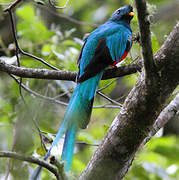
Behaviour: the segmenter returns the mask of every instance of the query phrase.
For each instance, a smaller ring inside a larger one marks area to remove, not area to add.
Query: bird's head
[[[115,11],[112,15],[110,19],[112,21],[118,22],[122,21],[126,21],[126,22],[130,23],[130,22],[134,15],[133,8],[131,5],[127,5],[122,7],[121,7]]]

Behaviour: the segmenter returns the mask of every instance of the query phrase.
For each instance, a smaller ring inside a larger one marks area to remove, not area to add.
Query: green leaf
[[[33,22],[33,21],[35,17],[35,13],[33,7],[30,5],[24,5],[23,7],[19,8],[16,10],[16,14],[22,18],[24,20],[29,22]]]
[[[24,38],[34,42],[42,42],[47,39],[51,37],[56,33],[52,31],[48,31],[46,27],[38,16],[35,16],[35,12],[34,7],[28,4],[27,4],[22,7],[23,8],[18,8],[16,11],[17,14],[20,18],[19,22],[17,25],[17,31],[20,36],[23,36],[23,38],[21,41],[22,45],[23,44]]]

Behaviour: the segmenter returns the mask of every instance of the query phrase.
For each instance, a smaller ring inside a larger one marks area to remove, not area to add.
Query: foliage
[[[0,150],[10,150],[13,142],[15,141],[14,151],[37,156],[38,157],[43,157],[44,151],[40,145],[40,139],[36,128],[33,123],[32,118],[36,120],[40,128],[44,133],[45,136],[51,140],[57,131],[64,114],[65,108],[63,105],[56,104],[36,97],[23,90],[22,93],[29,108],[25,107],[19,93],[19,88],[16,82],[14,81],[5,74],[0,72]],[[40,57],[49,63],[62,70],[76,71],[76,62],[78,58],[81,47],[83,43],[82,38],[84,34],[94,29],[93,27],[74,24],[65,20],[61,20],[59,24],[55,22],[51,23],[50,28],[47,28],[47,19],[44,18],[42,9],[30,3],[26,3],[16,9],[17,21],[17,30],[19,42],[23,50]],[[131,169],[125,179],[127,180],[136,179],[142,180],[175,179],[179,179],[178,160],[179,154],[178,137],[171,136],[152,139],[145,148],[141,149]],[[112,121],[118,113],[119,109],[101,109],[93,109],[92,118],[88,128],[79,132],[77,140],[82,143],[77,143],[75,153],[72,171],[76,177],[82,172],[96,148],[104,136]],[[76,1],[71,1],[67,9],[58,11],[82,21],[94,23],[103,23],[116,8],[123,4],[129,3],[133,4],[133,0],[125,0],[121,1],[113,0],[97,1],[78,0],[78,4]],[[61,97],[60,100],[68,102],[71,92],[74,87],[74,82],[53,81],[29,79],[23,79],[24,84],[35,91],[46,96],[55,97],[60,94],[67,92],[65,96]],[[113,97],[116,88],[120,92],[117,97],[123,96],[125,97],[136,81],[138,73],[125,77],[120,81],[116,81],[102,92]],[[12,160],[11,165],[11,173],[12,179],[27,179],[32,170],[36,166]],[[162,32],[159,26],[153,28],[152,41],[154,54],[159,48],[161,43],[164,39],[160,32]],[[43,64],[26,56],[21,56],[21,65],[25,67],[38,68],[48,68]],[[140,55],[140,48],[138,44],[134,44],[131,53],[123,64],[129,64]],[[14,63],[12,49],[15,46],[12,44],[6,49],[6,53],[2,55],[10,63]],[[97,95],[96,100],[94,105],[96,106],[108,103],[108,101]],[[0,161],[0,177],[3,177],[6,167],[7,162]],[[132,24],[134,32],[138,32],[136,16]],[[42,175],[43,179],[48,179],[52,176],[45,170]],[[111,80],[107,80],[100,83],[100,88],[108,84]],[[65,4],[65,0],[59,2],[59,6]],[[60,154],[59,150],[53,154]],[[119,103],[124,103],[122,98]],[[4,47],[1,41],[0,46]],[[58,148],[61,149],[60,143]],[[51,145],[47,143],[47,147]],[[11,53],[11,58],[8,57]],[[14,138],[15,131],[17,132]],[[155,1],[150,2],[155,3]]]
[[[177,180],[179,177],[179,162],[178,158],[179,152],[179,146],[178,144],[179,138],[174,136],[170,136],[166,137],[157,137],[152,139],[146,146],[141,149],[139,153],[137,153],[135,162],[127,176],[126,175],[125,180],[141,179],[144,180]]]

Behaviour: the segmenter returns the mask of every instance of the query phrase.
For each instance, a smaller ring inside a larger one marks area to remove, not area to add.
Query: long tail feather
[[[72,163],[73,153],[75,142],[76,135],[78,128],[86,128],[87,125],[90,119],[92,108],[94,96],[95,93],[101,77],[102,76],[102,72],[97,75],[83,82],[78,84],[73,93],[68,106],[65,114],[64,119],[59,129],[56,137],[53,142],[44,159],[45,160],[49,157],[52,149],[58,142],[59,140],[63,135],[65,132],[65,140],[64,142],[62,156],[62,160],[65,161],[65,171],[69,171]],[[37,178],[40,173],[42,168],[38,167],[33,174],[31,180],[37,180]]]
[[[69,171],[71,167],[73,155],[74,148],[76,136],[77,128],[74,126],[73,126],[69,128],[68,129],[65,135],[65,141],[63,146],[62,159],[65,163],[65,171]]]

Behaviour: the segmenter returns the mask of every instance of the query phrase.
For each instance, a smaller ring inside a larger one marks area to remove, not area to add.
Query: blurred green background
[[[38,0],[30,1],[26,0],[15,9],[15,18],[18,38],[21,48],[25,51],[42,58],[49,63],[62,70],[76,71],[76,64],[83,41],[82,41],[84,34],[90,32],[108,19],[114,10],[123,5],[128,4],[133,5],[135,11],[134,1],[130,0],[77,0],[79,1],[70,0],[67,8],[60,10],[55,9],[49,6],[48,1],[42,1]],[[29,155],[33,155],[40,158],[46,153],[42,147],[37,129],[34,125],[32,118],[36,121],[43,134],[47,139],[43,138],[44,143],[49,147],[48,141],[53,139],[63,118],[66,106],[54,102],[58,101],[68,102],[74,87],[75,83],[69,81],[51,80],[23,79],[23,83],[29,88],[38,93],[48,97],[52,97],[53,101],[46,100],[38,97],[26,91],[22,90],[23,96],[29,108],[26,108],[20,96],[18,84],[6,73],[0,72],[0,150],[11,150]],[[138,152],[131,168],[124,180],[175,180],[179,179],[179,132],[178,117],[166,126],[163,132],[163,136],[154,138],[144,147]],[[95,99],[92,117],[87,129],[81,130],[78,134],[73,163],[72,174],[69,175],[71,180],[76,178],[83,170],[102,139],[113,120],[120,110],[119,108],[102,108],[101,105],[111,105],[107,100],[97,94]],[[155,54],[158,50],[176,23],[179,18],[179,0],[148,0],[148,7],[150,12],[153,50]],[[13,2],[9,0],[0,0],[0,58],[10,64],[16,64],[16,60],[14,54],[15,50],[9,20],[9,16],[2,11],[8,6],[3,3]],[[102,92],[121,103],[123,103],[130,90],[134,85],[138,77],[138,73],[131,75],[116,79],[109,87],[105,88]],[[22,180],[27,179],[37,165],[34,165],[19,161],[11,160],[9,180]],[[36,60],[25,56],[21,56],[21,65],[25,67],[36,68],[49,68]],[[125,65],[140,59],[140,51],[139,44],[135,43],[125,62],[121,65]],[[8,160],[0,159],[0,179],[4,180],[7,169]],[[42,179],[46,180],[55,178],[48,171],[44,170],[42,174]],[[134,33],[138,33],[137,18],[136,15],[131,24]],[[100,87],[104,87],[114,79],[101,81]],[[66,0],[58,0],[55,5],[62,6],[65,4]],[[54,149],[53,153],[59,155],[61,147],[61,143],[59,143],[58,149]]]

